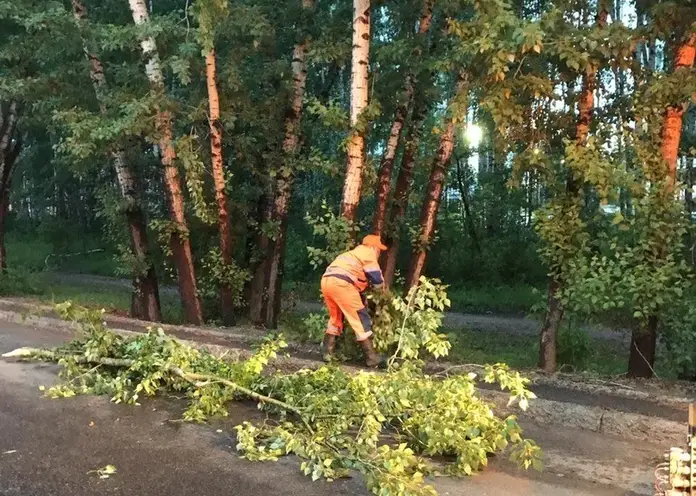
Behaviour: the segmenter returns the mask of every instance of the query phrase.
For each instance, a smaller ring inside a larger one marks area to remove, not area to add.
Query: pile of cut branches
[[[351,374],[336,367],[322,366],[315,370],[303,370],[293,373],[264,373],[265,366],[286,346],[281,337],[266,339],[250,359],[231,362],[185,345],[160,330],[151,330],[148,334],[125,337],[106,329],[101,314],[66,303],[58,307],[64,318],[78,323],[81,335],[64,347],[49,350],[21,348],[3,356],[59,362],[63,382],[45,391],[49,397],[69,397],[78,394],[107,394],[116,402],[136,404],[141,397],[170,392],[187,395],[188,407],[184,415],[187,420],[202,421],[209,417],[228,415],[229,401],[254,400],[270,417],[262,426],[246,422],[236,427],[239,449],[249,460],[275,460],[282,455],[295,454],[302,460],[302,471],[314,479],[334,480],[356,471],[363,474],[370,490],[379,495],[423,495],[437,493],[426,482],[426,477],[443,473],[454,475],[471,474],[486,465],[488,455],[506,450],[523,467],[539,467],[540,450],[532,441],[524,439],[515,417],[499,418],[494,414],[492,406],[476,395],[474,374],[438,378],[424,374],[421,362],[404,360],[393,363],[386,373],[362,372]],[[489,383],[498,382],[523,408],[533,394],[526,389],[527,381],[503,365],[487,367],[481,378]],[[443,454],[446,462],[436,465],[430,457]]]

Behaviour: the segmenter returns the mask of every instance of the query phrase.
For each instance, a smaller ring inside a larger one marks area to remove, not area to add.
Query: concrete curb
[[[574,403],[570,401],[557,401],[540,397],[532,401],[527,412],[508,406],[509,394],[483,387],[479,389],[482,396],[493,404],[500,414],[516,415],[523,421],[530,421],[537,424],[570,427],[624,438],[663,444],[667,447],[684,445],[686,434],[686,414],[683,421],[670,419],[655,415],[648,415],[612,408]],[[145,332],[148,327],[157,326],[190,346],[206,350],[217,356],[225,356],[235,359],[248,357],[251,353],[251,345],[263,338],[265,333],[252,327],[244,328],[244,332],[182,326],[151,324],[124,317],[105,315],[105,321],[112,330],[123,335],[131,335]],[[13,300],[0,300],[0,320],[54,330],[70,334],[74,332],[72,324],[59,319],[52,307]],[[315,368],[323,364],[319,360],[294,356],[283,356],[274,361],[274,370],[293,371],[305,368]],[[347,371],[359,371],[360,367],[342,366]],[[446,366],[440,365],[429,369],[444,370]],[[681,402],[676,398],[670,398],[674,402]],[[567,390],[572,397],[572,388]],[[638,400],[632,396],[632,402]]]

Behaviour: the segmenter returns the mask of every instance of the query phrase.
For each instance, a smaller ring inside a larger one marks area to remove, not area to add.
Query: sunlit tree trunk
[[[662,130],[662,151],[663,157],[668,167],[668,178],[669,184],[673,187],[676,182],[677,176],[677,168],[679,148],[681,139],[683,118],[687,105],[680,102],[667,108]],[[696,35],[692,34],[684,44],[679,47],[675,56],[674,65],[674,71],[677,71],[693,67],[696,53]]]
[[[216,58],[215,49],[206,51],[205,57],[209,110],[210,143],[211,149],[212,169],[218,213],[219,245],[223,263],[228,267],[233,264],[233,241],[230,223],[229,208],[226,186],[222,146],[222,126],[220,120],[220,105],[216,74]],[[223,323],[229,326],[234,325],[234,296],[230,287],[223,283],[220,288],[221,312]]]
[[[406,281],[405,294],[412,287],[417,285],[425,266],[428,251],[433,240],[437,218],[444,186],[447,176],[447,171],[455,145],[455,127],[457,122],[461,122],[462,118],[466,113],[466,105],[461,105],[461,100],[465,99],[468,88],[468,78],[464,74],[459,78],[456,91],[445,128],[442,132],[437,152],[433,162],[427,186],[425,198],[422,207],[420,217],[419,237],[417,245],[413,251]]]
[[[403,101],[398,104],[395,112],[395,116],[390,131],[385,152],[381,161],[378,175],[375,214],[373,218],[372,233],[382,237],[384,233],[388,201],[391,188],[391,180],[394,161],[409,108],[412,102],[415,88],[413,73],[408,73],[406,78]],[[419,42],[423,43],[423,39],[428,32],[432,23],[433,0],[425,0],[418,28]],[[415,50],[414,58],[420,58],[422,51],[420,44]]]
[[[550,275],[547,297],[547,309],[540,333],[539,368],[549,373],[555,372],[557,367],[557,336],[565,310],[560,299],[560,293],[563,289],[563,280],[560,274]],[[584,74],[582,89],[578,103],[578,119],[576,125],[576,141],[579,146],[586,146],[589,135],[595,106],[594,95],[597,86],[597,67],[592,67]],[[581,186],[570,172],[566,185],[566,196],[572,204],[581,192]],[[596,19],[597,25],[602,28],[606,26],[608,17],[608,9],[600,3],[599,11]]]
[[[16,101],[0,102],[0,269],[4,273],[7,269],[7,256],[5,240],[5,234],[7,218],[9,214],[9,193],[16,160],[22,147],[21,135],[18,131],[17,126],[19,115],[19,109]]]
[[[300,139],[299,134],[307,76],[307,68],[306,57],[310,41],[309,36],[296,45],[293,54],[292,68],[294,85],[293,97],[285,123],[285,134],[283,144],[283,152],[285,162],[276,175],[275,197],[273,207],[273,223],[279,227],[274,240],[270,240],[267,284],[268,290],[268,299],[266,303],[266,312],[265,323],[267,328],[276,329],[281,308],[281,291],[288,222],[288,216],[294,178],[294,173],[292,161],[297,155]],[[304,9],[308,10],[313,8],[314,0],[303,0],[302,4]]]
[[[362,182],[362,177],[365,161],[365,124],[358,121],[368,104],[369,89],[368,78],[370,39],[370,0],[354,0],[352,61],[350,109],[351,134],[347,149],[347,164],[341,209],[342,215],[349,221],[355,221],[356,213],[360,198]]]
[[[170,218],[175,227],[170,242],[178,277],[179,290],[186,321],[192,324],[202,324],[203,320],[201,304],[198,294],[188,228],[185,216],[184,197],[179,172],[175,163],[175,152],[173,144],[173,130],[171,114],[167,111],[161,109],[156,117],[156,127],[159,137],[159,149],[164,176],[164,184],[168,199]],[[153,91],[164,92],[164,79],[155,39],[147,36],[140,42],[146,61],[146,73]],[[144,25],[150,22],[148,11],[144,0],[129,0],[133,18],[136,25]]]
[[[156,322],[162,319],[157,276],[149,254],[149,244],[145,217],[138,196],[138,190],[136,178],[132,170],[128,164],[123,150],[118,149],[111,152],[118,183],[124,202],[124,210],[129,230],[131,245],[131,250],[137,261],[139,271],[133,274],[133,290],[131,302],[131,315],[136,318]],[[81,33],[82,37],[84,52],[90,66],[90,75],[102,115],[106,113],[106,93],[108,89],[102,63],[96,51],[85,35],[83,28],[87,18],[87,11],[81,0],[72,0],[73,13]]]
[[[653,315],[648,318],[647,326],[643,328],[635,327],[632,334],[628,371],[628,376],[640,378],[651,378],[654,373],[653,368],[656,351],[658,320],[657,316]],[[677,168],[683,121],[686,104],[682,102],[677,102],[666,109],[665,116],[662,127],[662,147],[661,152],[667,166],[667,186],[671,191],[677,181]],[[674,71],[679,71],[693,67],[696,54],[696,34],[691,34],[677,50],[674,59]]]

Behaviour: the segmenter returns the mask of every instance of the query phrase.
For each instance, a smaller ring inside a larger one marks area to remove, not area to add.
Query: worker
[[[378,289],[384,289],[384,278],[378,262],[380,252],[387,249],[378,235],[367,235],[357,248],[339,255],[329,266],[321,279],[321,289],[329,314],[329,321],[323,344],[325,360],[330,361],[334,356],[337,337],[342,334],[344,315],[355,334],[358,342],[364,351],[367,367],[378,367],[382,362],[382,357],[373,349],[371,321],[362,293],[371,285]]]

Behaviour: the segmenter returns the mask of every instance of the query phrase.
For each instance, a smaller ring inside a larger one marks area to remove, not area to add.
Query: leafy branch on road
[[[105,328],[101,314],[66,303],[58,307],[62,317],[78,323],[81,333],[75,340],[62,347],[50,350],[23,348],[2,356],[59,362],[63,383],[47,389],[46,394],[54,398],[74,396],[78,394],[108,394],[114,402],[136,404],[141,398],[169,392],[187,395],[189,404],[184,416],[186,420],[200,422],[210,417],[227,415],[230,400],[254,400],[273,419],[260,425],[244,422],[236,427],[239,451],[249,460],[277,460],[280,456],[295,454],[302,460],[301,469],[314,480],[322,478],[331,481],[357,471],[363,474],[370,491],[384,495],[435,495],[435,489],[426,483],[426,477],[444,473],[450,475],[469,475],[486,466],[488,454],[502,452],[508,448],[511,458],[525,468],[540,468],[541,451],[533,441],[525,439],[515,417],[499,418],[491,405],[476,395],[474,374],[449,376],[444,379],[424,374],[421,362],[410,360],[399,362],[384,373],[362,371],[352,374],[336,367],[322,366],[315,370],[267,373],[266,367],[286,345],[281,337],[268,338],[249,359],[232,362],[218,358],[207,352],[192,348],[167,335],[160,329],[141,335],[124,337]],[[483,378],[497,381],[523,408],[533,395],[526,388],[527,381],[500,365],[487,368]],[[437,466],[429,457],[445,456],[444,466]]]

